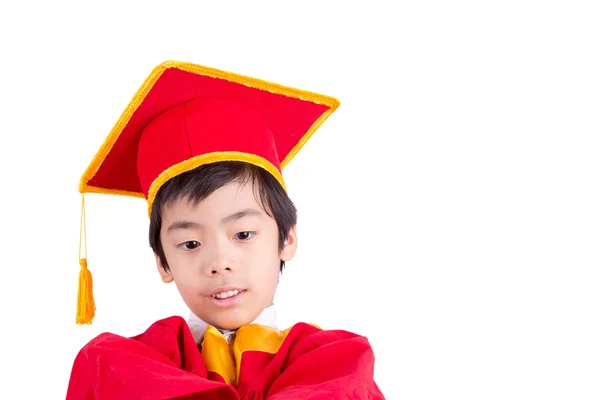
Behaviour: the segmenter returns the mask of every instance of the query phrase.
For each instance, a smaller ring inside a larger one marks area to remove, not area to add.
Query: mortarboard
[[[167,61],[154,68],[138,90],[89,165],[79,182],[79,190],[82,195],[82,212],[80,232],[80,267],[76,323],[81,324],[91,323],[96,309],[93,297],[91,274],[87,267],[87,251],[85,247],[85,206],[83,193],[98,193],[139,197],[147,200],[149,215],[155,197],[161,186],[173,177],[202,165],[220,161],[243,161],[262,167],[273,175],[286,188],[281,171],[298,152],[315,131],[339,105],[338,99],[265,81],[186,62]]]

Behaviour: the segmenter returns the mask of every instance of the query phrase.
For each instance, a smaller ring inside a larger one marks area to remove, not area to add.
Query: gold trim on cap
[[[230,151],[228,152],[216,152],[203,154],[187,159],[172,166],[163,171],[151,184],[148,193],[148,216],[150,217],[154,200],[158,191],[162,185],[172,178],[202,165],[223,161],[239,161],[249,163],[261,167],[266,170],[274,176],[285,190],[287,191],[283,178],[279,170],[271,163],[265,159],[254,154],[241,152]]]

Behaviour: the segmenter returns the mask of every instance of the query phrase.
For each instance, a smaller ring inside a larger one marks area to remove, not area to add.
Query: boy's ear
[[[294,256],[298,245],[297,230],[296,225],[291,227],[284,244],[280,257],[282,261],[290,261]]]
[[[173,281],[173,277],[170,271],[171,270],[166,270],[163,267],[162,263],[159,256],[155,253],[155,257],[158,271],[164,283],[169,283]]]

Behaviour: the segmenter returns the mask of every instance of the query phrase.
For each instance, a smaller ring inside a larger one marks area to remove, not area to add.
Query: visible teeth
[[[231,297],[236,295],[240,293],[240,290],[239,290],[235,289],[237,290],[225,291],[227,292],[221,292],[213,295],[211,296],[219,299],[223,299]]]

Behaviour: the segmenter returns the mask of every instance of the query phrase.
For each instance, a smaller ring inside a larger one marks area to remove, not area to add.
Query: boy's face
[[[184,200],[179,200],[164,209],[160,235],[164,252],[170,268],[169,272],[164,271],[160,259],[156,257],[158,269],[164,282],[174,281],[184,301],[193,313],[208,324],[224,329],[235,329],[250,323],[257,318],[264,309],[272,304],[279,276],[280,260],[288,261],[292,259],[297,246],[296,231],[294,226],[289,233],[283,249],[279,251],[278,228],[275,220],[264,211],[255,197],[252,183],[244,184],[234,182],[220,188],[197,205],[193,205]]]

